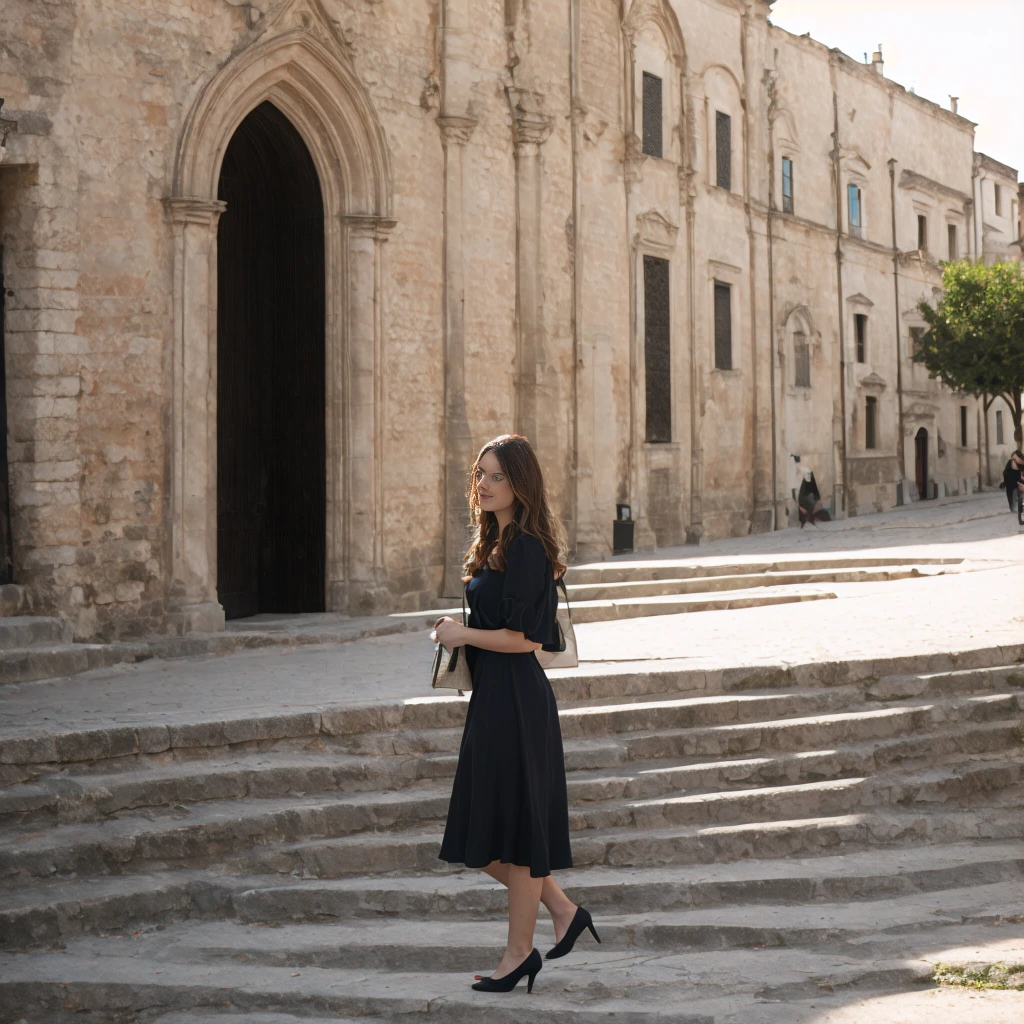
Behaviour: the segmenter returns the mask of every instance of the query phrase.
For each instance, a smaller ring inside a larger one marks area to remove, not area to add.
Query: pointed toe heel
[[[589,930],[597,942],[601,942],[594,924],[591,914],[581,906],[576,911],[574,918],[562,939],[546,955],[546,959],[551,960],[563,957],[572,951],[578,938],[585,930]]]
[[[535,948],[528,957],[515,969],[501,979],[483,978],[471,986],[475,991],[508,993],[512,991],[523,977],[528,977],[528,994],[532,993],[535,980],[543,965],[542,957]]]

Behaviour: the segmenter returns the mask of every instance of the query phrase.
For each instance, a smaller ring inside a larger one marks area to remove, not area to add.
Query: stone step
[[[559,719],[563,741],[657,730],[685,729],[773,718],[829,712],[860,701],[860,692],[854,688],[838,687],[830,690],[694,697],[559,709]],[[429,752],[453,752],[459,749],[463,722],[456,726],[403,729],[377,733],[360,733],[340,742],[346,753],[368,756],[408,755]],[[1013,703],[1013,694],[1004,697],[1004,703]]]
[[[61,773],[0,790],[0,823],[31,823],[66,824],[98,820],[126,811],[228,799],[262,798],[335,792],[348,793],[403,789],[418,782],[453,778],[458,758],[455,754],[367,758],[325,751],[265,751],[225,760],[186,761],[140,766],[137,771],[73,776]],[[964,723],[954,731],[927,733],[774,756],[679,764],[654,761],[633,763],[625,773],[617,755],[609,767],[568,771],[568,791],[572,802],[626,798],[638,799],[673,793],[819,780],[884,771],[904,764],[1008,750],[1018,746],[1018,719],[977,724]]]
[[[0,617],[0,651],[38,646],[71,643],[74,635],[70,623],[58,617],[25,616]]]
[[[0,913],[0,948],[15,949],[57,944],[81,934],[130,934],[137,929],[191,919],[234,919],[250,923],[350,921],[362,918],[475,918],[503,914],[507,908],[506,891],[477,870],[424,875],[281,882],[278,876],[225,876],[194,870],[105,877],[66,881],[42,880],[20,891],[6,894]],[[882,848],[805,860],[767,860],[652,868],[588,867],[559,872],[559,881],[574,899],[601,915],[733,906],[868,900],[937,892],[963,886],[1005,885],[1024,881],[1024,849],[1018,844],[991,843]]]
[[[577,947],[586,954],[643,950],[659,953],[744,947],[809,947],[835,950],[889,933],[983,924],[1013,927],[1024,912],[1024,881],[851,903],[761,904],[753,918],[747,906],[660,912],[600,914],[594,919],[601,938],[600,948],[587,933]],[[173,923],[140,944],[140,955],[159,961],[194,963],[231,959],[239,962],[297,968],[472,971],[482,963],[500,961],[507,938],[507,921],[498,913],[493,920],[460,921],[455,928],[450,920],[364,920],[326,924],[286,924],[271,928],[261,924],[222,921]],[[536,933],[539,948],[555,944],[553,926],[544,914]]]
[[[775,560],[760,560],[705,562],[682,561],[667,559],[635,560],[616,559],[611,561],[569,567],[565,577],[567,585],[587,585],[655,580],[673,580],[742,575],[759,575],[770,573],[836,570],[862,570],[878,568],[897,568],[918,566],[955,567],[964,565],[964,558],[878,556],[858,557],[831,556],[817,559],[786,558]]]
[[[445,783],[386,793],[367,792],[341,796],[210,801],[190,806],[176,805],[162,813],[134,814],[94,823],[65,825],[34,832],[32,824],[0,830],[0,884],[9,889],[51,875],[119,873],[148,861],[160,864],[205,863],[251,846],[263,847],[296,839],[326,839],[372,835],[385,842],[389,830],[399,830],[393,838],[399,845],[416,824],[441,821],[447,813],[450,787]],[[725,823],[834,817],[862,808],[875,808],[898,803],[943,805],[969,799],[975,807],[983,794],[1017,786],[1021,767],[1014,761],[988,761],[922,771],[777,787],[708,793],[634,802],[618,800],[570,807],[570,827],[577,831],[576,846],[598,843],[592,834],[599,829],[602,843],[610,836],[632,831],[639,834],[676,826],[696,827]]]
[[[18,646],[0,650],[0,684],[11,684],[63,677],[94,669],[110,667],[117,664],[132,663],[148,659],[152,655],[148,644],[127,642],[110,645],[62,642],[35,642],[32,646]]]
[[[123,764],[135,757],[173,752],[178,756],[208,756],[290,740],[318,742],[361,733],[412,727],[460,727],[469,700],[449,694],[437,696],[425,692],[419,699],[326,708],[313,711],[233,714],[210,720],[191,715],[171,716],[159,724],[122,724],[76,729],[42,729],[30,724],[0,734],[0,786],[27,778],[45,765],[110,761]],[[789,667],[765,666],[704,671],[656,662],[602,665],[599,671],[586,667],[552,673],[552,685],[560,702],[609,699],[630,700],[638,696],[673,692],[703,694],[755,690],[851,685],[870,686],[890,676],[924,672],[937,676],[992,666],[1008,678],[1020,676],[1024,647],[990,648],[953,655],[943,654],[835,663],[816,663]]]
[[[1024,849],[1017,841],[880,847],[838,855],[825,853],[813,859],[752,860],[657,867],[579,867],[558,873],[558,880],[570,897],[600,915],[740,906],[750,915],[750,908],[766,904],[877,900],[948,890],[959,886],[1004,885],[1024,882]],[[254,923],[378,920],[390,918],[473,919],[507,912],[507,891],[476,870],[441,874],[301,880],[279,885],[262,878],[259,885],[234,895],[232,903],[238,921]]]
[[[886,740],[936,731],[948,726],[1000,721],[1015,727],[1020,724],[1019,701],[1015,695],[996,695],[955,701],[818,715],[818,716],[630,734],[587,740],[572,740],[565,742],[565,764],[569,770],[599,769],[615,765],[674,759],[720,759],[767,753],[797,753],[878,740]]]
[[[93,940],[82,940],[64,954],[0,955],[0,1010],[31,1014],[56,1009],[116,1011],[131,1015],[160,1008],[189,1010],[230,1005],[243,1010],[272,1009],[276,1012],[364,1015],[427,1013],[441,1024],[484,1019],[490,1024],[563,1024],[613,1020],[630,1024],[714,1024],[720,1014],[701,1012],[702,1001],[730,999],[735,1013],[745,1001],[771,998],[784,991],[789,999],[820,997],[822,990],[901,988],[930,976],[930,967],[917,960],[874,960],[850,955],[799,950],[689,952],[648,965],[646,954],[595,954],[584,964],[547,963],[541,971],[533,997],[471,992],[472,975],[467,972],[409,972],[277,967],[222,961],[192,964],[146,958],[138,951],[153,945],[144,934],[128,949],[112,948],[98,956]],[[483,960],[476,969],[485,971],[491,964]]]
[[[938,842],[1018,838],[1024,834],[1023,798],[1018,796],[1018,806],[951,811],[884,808],[844,815],[702,827],[682,826],[656,830],[617,829],[576,834],[573,838],[573,859],[578,866],[605,865],[620,867],[701,864],[756,858],[817,855],[838,850],[858,850],[895,843]],[[278,873],[307,878],[336,878],[397,872],[430,872],[444,869],[437,857],[443,831],[440,825],[428,830],[354,835],[256,848],[227,860],[228,870],[250,874]]]
[[[799,571],[779,572],[771,571],[760,574],[723,575],[703,576],[686,579],[652,579],[623,582],[577,583],[566,585],[574,616],[577,602],[594,601],[618,601],[631,598],[670,595],[708,594],[762,587],[783,587],[845,583],[866,583],[895,581],[942,575],[950,570],[944,567],[909,565],[897,568],[854,568],[850,569],[816,568]]]
[[[572,619],[575,624],[590,623],[649,616],[755,608],[812,601],[835,599],[837,595],[826,589],[824,583],[821,587],[773,586],[757,586],[745,589],[736,589],[719,596],[711,596],[705,593],[689,594],[672,593],[649,596],[580,600],[572,599]],[[440,609],[405,614],[433,622],[437,618],[451,613],[451,609]]]

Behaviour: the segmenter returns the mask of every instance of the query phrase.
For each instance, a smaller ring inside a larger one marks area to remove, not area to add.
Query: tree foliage
[[[918,345],[913,359],[924,364],[931,374],[955,390],[978,396],[987,395],[1004,397],[1011,409],[1017,443],[1021,441],[1021,395],[1024,390],[1024,269],[1018,263],[1002,263],[989,266],[965,260],[944,265],[942,294],[934,306],[922,301],[918,307],[929,326]]]

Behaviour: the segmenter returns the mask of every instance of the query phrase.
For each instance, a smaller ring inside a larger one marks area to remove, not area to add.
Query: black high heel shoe
[[[488,992],[511,992],[524,976],[528,976],[528,994],[531,993],[536,976],[542,968],[543,962],[538,951],[534,948],[530,955],[514,970],[500,979],[484,978],[472,985],[473,990]]]
[[[595,928],[591,914],[581,906],[578,906],[572,922],[562,939],[546,955],[546,959],[551,960],[563,957],[572,951],[576,941],[585,929],[589,929],[596,941],[600,944],[601,940]]]

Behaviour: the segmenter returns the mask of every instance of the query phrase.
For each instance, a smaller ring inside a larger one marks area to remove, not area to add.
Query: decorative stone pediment
[[[861,293],[856,293],[848,297],[846,301],[849,303],[867,307],[873,307],[874,303],[866,296]]]
[[[860,380],[860,387],[866,391],[880,393],[886,389],[888,383],[876,373],[872,372]]]
[[[665,215],[655,208],[653,208],[637,215],[637,223],[636,244],[642,248],[669,251],[674,250],[678,233],[678,226],[670,221]]]
[[[856,147],[842,147],[840,150],[840,160],[845,170],[852,173],[866,176],[871,171],[871,165],[864,157]]]

